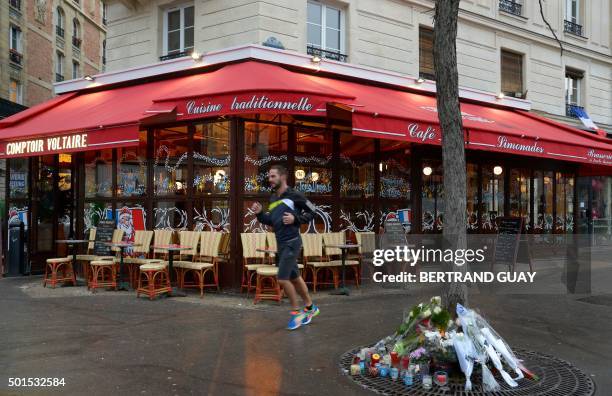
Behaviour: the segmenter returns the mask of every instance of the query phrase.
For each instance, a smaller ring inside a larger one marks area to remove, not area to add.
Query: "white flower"
[[[438,306],[437,306],[433,309],[433,313],[435,314],[439,314],[441,312],[441,308]]]
[[[412,318],[413,316],[413,311],[410,311],[409,316],[409,318]]]
[[[431,302],[434,304],[439,305],[441,304],[441,297],[439,296],[435,296],[431,298]]]
[[[419,303],[418,306],[418,308],[422,308],[423,307],[423,303]]]
[[[431,311],[432,310],[428,309],[424,311],[422,315],[423,315],[423,318],[427,318],[431,316]]]

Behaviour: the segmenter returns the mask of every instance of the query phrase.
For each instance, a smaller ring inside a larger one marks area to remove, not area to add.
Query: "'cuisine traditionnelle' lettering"
[[[87,134],[78,134],[76,135],[61,136],[55,137],[51,137],[44,139],[36,139],[32,140],[6,143],[6,155],[30,154],[35,153],[40,153],[73,149],[87,148]]]
[[[296,100],[273,100],[265,95],[254,95],[248,99],[240,100],[237,96],[233,98],[228,111],[259,110],[276,110],[293,111],[308,112],[312,110],[313,106],[310,102],[308,97],[301,97]],[[190,101],[186,103],[186,110],[188,115],[209,114],[218,113],[223,110],[224,104],[220,103],[204,102],[198,103],[195,101]]]

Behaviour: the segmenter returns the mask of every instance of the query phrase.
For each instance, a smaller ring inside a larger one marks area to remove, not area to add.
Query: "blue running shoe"
[[[319,307],[313,304],[312,303],[312,308],[308,311],[305,307],[303,312],[306,314],[306,317],[302,323],[304,325],[306,325],[310,323],[313,317],[317,316],[320,312]]]
[[[291,314],[291,318],[287,326],[288,331],[289,330],[294,330],[300,327],[303,323],[307,317],[308,315],[306,314],[302,311],[292,311]]]

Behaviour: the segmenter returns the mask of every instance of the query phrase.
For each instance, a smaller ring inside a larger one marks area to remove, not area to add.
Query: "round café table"
[[[186,250],[191,250],[194,248],[189,246],[174,244],[169,244],[167,245],[152,245],[151,248],[156,249],[166,250],[168,253],[168,264],[169,276],[172,277],[173,267],[173,259],[174,253]],[[185,297],[188,295],[182,291],[175,287],[172,287],[172,293],[167,296],[172,298],[173,296],[180,297]]]
[[[89,240],[77,239],[59,239],[61,240],[57,240],[54,242],[61,244],[66,244],[69,248],[71,255],[72,253],[73,265],[73,271],[77,270],[76,269],[76,267],[77,259],[76,261],[77,251],[77,246],[81,244],[86,244],[90,242]],[[77,284],[78,286],[78,282],[77,280]],[[75,278],[76,280],[76,275]]]
[[[141,246],[141,244],[137,244],[130,242],[105,242],[104,245],[117,248],[120,250],[119,275],[118,287],[117,290],[121,290],[128,291],[132,289],[128,282],[123,282],[123,275],[124,255],[125,249],[130,247]]]
[[[337,248],[341,250],[341,263],[342,261],[341,268],[341,284],[339,289],[330,293],[336,295],[344,295],[348,296],[350,294],[348,289],[345,285],[345,265],[347,253],[349,249],[357,248],[362,245],[356,244],[339,244],[337,245],[326,245],[326,247]]]

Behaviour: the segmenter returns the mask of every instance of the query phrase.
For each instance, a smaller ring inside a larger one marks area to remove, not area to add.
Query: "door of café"
[[[45,262],[46,258],[66,256],[68,253],[65,245],[58,245],[55,241],[59,239],[66,239],[75,236],[74,205],[74,157],[69,154],[59,154],[31,158],[32,183],[30,231],[29,246],[31,269],[32,274],[44,271]]]

